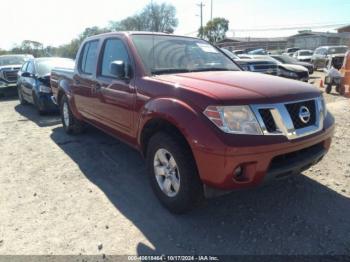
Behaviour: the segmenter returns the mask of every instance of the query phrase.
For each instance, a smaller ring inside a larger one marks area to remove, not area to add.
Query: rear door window
[[[94,41],[88,42],[84,45],[82,54],[80,59],[80,63],[79,67],[81,72],[85,74],[91,75],[94,73],[96,66],[98,46],[98,41],[96,40]]]

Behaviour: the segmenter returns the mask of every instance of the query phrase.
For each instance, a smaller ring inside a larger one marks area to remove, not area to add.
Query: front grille
[[[18,71],[5,71],[3,72],[4,80],[5,80],[9,82],[16,82],[17,80],[17,75]]]
[[[310,101],[305,101],[296,103],[286,104],[286,108],[288,111],[293,122],[294,127],[295,129],[299,129],[314,125],[316,124],[316,108],[315,101],[313,100],[308,100]],[[310,120],[306,123],[302,122],[302,121],[299,116],[300,109],[303,105],[304,106],[310,111]]]
[[[298,78],[301,79],[307,79],[309,76],[309,72],[308,71],[305,71],[301,72],[296,73],[298,74]]]
[[[259,112],[263,120],[267,131],[271,133],[275,132],[277,129],[276,125],[271,112],[271,109],[259,109]]]

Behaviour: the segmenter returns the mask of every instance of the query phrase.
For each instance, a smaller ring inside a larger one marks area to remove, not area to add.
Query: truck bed
[[[50,77],[51,88],[54,96],[57,101],[58,97],[58,95],[59,87],[63,87],[66,85],[70,85],[71,81],[72,82],[74,74],[74,68],[54,68],[51,72],[51,79]]]

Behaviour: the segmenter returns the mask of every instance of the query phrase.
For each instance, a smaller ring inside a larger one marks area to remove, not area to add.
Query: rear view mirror
[[[111,75],[112,75],[118,78],[119,79],[128,79],[128,73],[127,66],[124,61],[120,60],[116,60],[116,61],[111,62],[110,67],[110,71]]]

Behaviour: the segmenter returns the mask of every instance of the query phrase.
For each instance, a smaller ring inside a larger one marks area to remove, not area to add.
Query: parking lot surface
[[[187,215],[177,216],[171,214],[160,205],[149,185],[143,160],[139,154],[119,141],[93,128],[89,128],[85,134],[78,136],[69,136],[64,133],[57,115],[39,116],[33,106],[21,106],[16,99],[0,101],[0,254],[154,254],[249,254],[350,254],[350,101],[335,94],[326,95],[328,107],[337,120],[336,132],[331,150],[322,162],[303,174],[259,189],[238,192],[205,202],[202,206]]]

